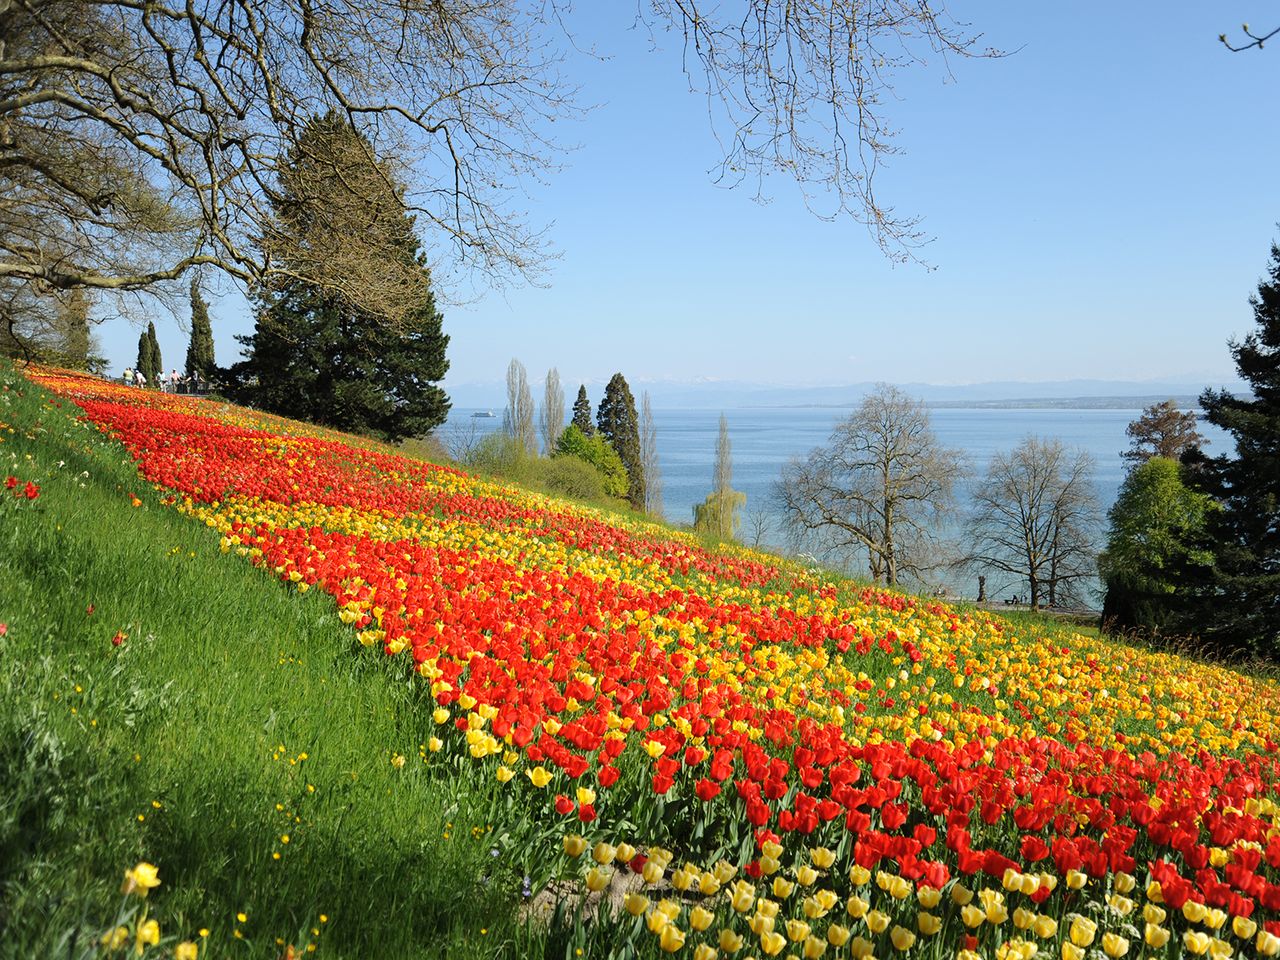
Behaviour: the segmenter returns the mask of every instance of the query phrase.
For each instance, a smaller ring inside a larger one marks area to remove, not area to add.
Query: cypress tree
[[[597,413],[597,425],[601,434],[617,452],[627,470],[629,481],[627,500],[634,509],[643,510],[645,502],[645,481],[639,432],[638,416],[633,396],[626,381],[621,373],[615,373],[608,383]]]
[[[595,432],[595,427],[592,421],[592,414],[591,405],[584,385],[580,385],[579,391],[573,406],[573,413],[571,422],[584,436],[591,437]]]
[[[153,322],[149,322],[147,333],[149,344],[151,374],[149,378],[154,385],[163,372],[163,361],[161,351]]]
[[[1197,611],[1190,627],[1229,653],[1249,651],[1280,659],[1280,245],[1271,244],[1269,274],[1259,284],[1256,295],[1249,297],[1257,328],[1242,340],[1229,342],[1239,375],[1251,385],[1252,397],[1245,399],[1220,390],[1207,390],[1199,399],[1207,421],[1231,433],[1235,441],[1235,454],[1196,459],[1188,465],[1193,482],[1223,505],[1209,519],[1208,532],[1215,560],[1212,577],[1196,585]]]
[[[138,358],[136,368],[144,377],[148,386],[156,386],[157,378],[162,370],[162,359],[153,321],[149,322],[147,329],[139,337]]]
[[[150,341],[145,330],[139,336],[137,360],[134,369],[149,381],[148,371],[151,364],[151,360]]]
[[[423,282],[414,294],[418,301],[394,328],[336,294],[292,277],[253,292],[257,310],[255,333],[238,339],[246,348],[246,359],[225,373],[231,395],[272,412],[355,432],[374,434],[391,441],[424,435],[444,421],[451,404],[439,384],[447,370],[447,336],[429,284],[429,272],[399,186],[390,172],[369,161],[373,147],[344,119],[333,113],[310,123],[302,139],[282,164],[280,191],[272,200],[277,219],[291,231],[314,234],[358,221],[365,231],[382,231],[385,244],[422,272]],[[347,183],[353,179],[365,185],[387,183],[382,201],[370,206],[363,196],[355,197]],[[313,196],[322,185],[330,210],[317,210],[314,203],[301,203],[290,187],[305,183]]]
[[[191,317],[191,331],[185,364],[185,373],[189,378],[198,373],[200,377],[206,380],[212,379],[216,367],[214,351],[214,344],[207,304],[202,297],[197,281],[193,277],[190,287]]]

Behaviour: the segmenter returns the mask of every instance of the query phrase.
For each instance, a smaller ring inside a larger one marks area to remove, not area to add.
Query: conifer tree
[[[191,317],[191,334],[185,362],[185,373],[189,378],[198,373],[201,378],[207,380],[212,379],[216,366],[214,351],[214,344],[207,304],[201,294],[197,281],[193,277],[190,287]]]
[[[256,291],[257,323],[253,336],[238,339],[246,348],[246,359],[225,373],[231,395],[273,412],[355,432],[371,433],[392,441],[426,434],[445,420],[451,403],[439,384],[448,369],[442,320],[429,284],[395,327],[356,307],[351,299],[293,276]],[[337,237],[355,231],[378,232],[429,280],[429,272],[403,198],[403,188],[377,160],[369,143],[343,118],[333,113],[310,122],[301,141],[281,163],[279,190],[273,200],[273,213],[291,234],[317,236],[316,249],[331,249]]]
[[[1223,507],[1212,515],[1207,528],[1215,558],[1212,577],[1196,585],[1196,617],[1186,626],[1228,653],[1250,651],[1280,659],[1280,245],[1271,244],[1269,272],[1250,301],[1258,329],[1229,345],[1239,374],[1251,386],[1252,398],[1242,398],[1220,390],[1207,390],[1199,399],[1207,421],[1231,433],[1235,441],[1235,454],[1189,461],[1191,481],[1215,498]]]
[[[148,322],[147,336],[149,341],[151,378],[153,384],[157,382],[163,371],[163,361],[160,347],[153,322]]]
[[[139,337],[138,358],[136,368],[144,377],[148,386],[154,386],[162,369],[162,359],[153,321],[149,322],[147,329]]]
[[[617,452],[627,470],[629,481],[627,500],[634,509],[643,510],[646,500],[646,489],[639,432],[638,416],[634,398],[622,373],[615,373],[608,383],[597,413],[597,426],[601,434]]]
[[[578,428],[584,436],[592,436],[595,432],[595,427],[593,423],[591,405],[584,385],[580,385],[579,391],[573,406],[572,424]]]

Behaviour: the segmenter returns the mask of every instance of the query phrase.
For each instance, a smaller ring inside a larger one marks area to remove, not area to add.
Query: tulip
[[[699,905],[691,909],[689,917],[689,922],[692,929],[699,932],[706,930],[714,920],[714,914]]]
[[[1230,944],[1218,938],[1211,938],[1209,946],[1209,956],[1215,960],[1225,960],[1231,956],[1233,951]]]
[[[1061,954],[1062,960],[1085,960],[1086,956],[1086,950],[1075,945],[1068,940],[1062,942]]]
[[[775,918],[757,913],[748,920],[748,928],[755,934],[762,937],[766,934],[774,930],[775,924]]]
[[[525,771],[534,786],[540,789],[545,788],[550,782],[552,778],[552,774],[540,765]]]
[[[719,942],[720,949],[728,953],[733,953],[739,950],[744,944],[744,938],[739,934],[729,929],[725,928],[720,931],[718,943]]]
[[[563,848],[565,853],[572,858],[577,858],[586,850],[587,844],[586,840],[579,835],[573,834],[566,834],[563,839]]]
[[[585,787],[578,787],[576,791],[576,797],[579,805],[583,805],[594,804],[596,797],[596,792],[592,789]]]
[[[711,896],[719,892],[721,885],[715,874],[709,871],[703,871],[698,878],[698,887],[700,892],[704,895]]]
[[[109,931],[102,936],[100,942],[110,951],[120,950],[128,941],[129,935],[128,927],[123,926],[118,926],[114,929]]]
[[[835,858],[835,853],[826,847],[819,847],[811,850],[810,852],[813,865],[819,869],[828,869],[834,864]]]
[[[771,875],[777,873],[781,868],[781,862],[777,859],[766,855],[762,855],[759,860],[761,872],[766,875]]]
[[[612,878],[612,871],[608,868],[594,867],[586,874],[586,885],[589,891],[594,892],[601,892],[609,886]]]
[[[1145,920],[1149,923],[1158,925],[1164,922],[1167,915],[1165,910],[1158,906],[1149,903],[1143,907],[1143,915]]]
[[[649,899],[641,893],[633,892],[626,897],[624,901],[624,907],[631,916],[636,917],[642,916],[648,910],[650,903]]]
[[[655,906],[655,911],[661,913],[670,921],[675,921],[679,916],[681,912],[681,906],[678,902],[664,898]]]
[[[150,890],[159,886],[158,869],[152,864],[145,862],[140,862],[131,869],[125,872],[125,877],[121,892],[125,894],[135,894],[140,897],[146,897]]]
[[[727,883],[736,874],[737,870],[733,865],[726,860],[722,859],[713,866],[712,871],[718,881],[722,884]]]
[[[907,952],[916,941],[916,935],[910,931],[903,927],[895,925],[890,932],[890,939],[894,947],[901,952]]]
[[[832,923],[828,927],[826,936],[829,943],[834,947],[839,948],[845,945],[850,940],[851,932],[848,928],[841,925]]]
[[[1197,955],[1202,955],[1206,953],[1212,937],[1202,932],[1189,930],[1184,932],[1183,939],[1183,943],[1186,950],[1191,953]]]
[[[849,897],[846,904],[846,911],[850,917],[857,919],[861,918],[867,914],[870,906],[868,901],[854,894]]]
[[[922,935],[929,936],[935,935],[941,930],[942,924],[941,918],[926,911],[922,911],[917,914],[917,928]]]
[[[1107,901],[1108,905],[1117,913],[1122,916],[1126,916],[1133,911],[1135,905],[1133,901],[1119,894],[1112,894]]]
[[[1171,933],[1168,929],[1158,925],[1157,923],[1147,922],[1144,928],[1144,940],[1146,944],[1154,949],[1159,949],[1164,947],[1170,939]]]
[[[757,903],[757,913],[763,916],[772,918],[776,918],[780,909],[780,903],[762,898]]]
[[[593,859],[599,864],[604,865],[612,863],[615,859],[616,855],[616,848],[604,841],[600,841],[595,844],[592,853]]]
[[[1014,910],[1012,916],[1013,922],[1015,927],[1020,930],[1025,930],[1030,928],[1036,916],[1030,911],[1024,908],[1020,907]]]
[[[664,874],[664,868],[655,860],[649,859],[642,868],[641,875],[645,883],[652,885],[659,883],[662,879]]]
[[[920,886],[917,891],[917,899],[920,905],[928,909],[932,909],[937,906],[941,899],[941,891],[936,888],[928,886]]]
[[[1204,921],[1205,925],[1211,929],[1216,930],[1222,927],[1228,917],[1225,912],[1216,908],[1211,908],[1206,911]]]
[[[139,954],[143,953],[145,946],[149,945],[153,946],[158,945],[160,937],[160,930],[157,921],[150,918],[139,925],[136,932],[136,952]]]
[[[1257,927],[1257,923],[1249,918],[1241,916],[1237,916],[1232,919],[1232,929],[1234,934],[1242,940],[1247,940],[1253,937]]]
[[[1073,915],[1069,929],[1070,940],[1076,947],[1087,947],[1093,942],[1097,929],[1097,924],[1093,921],[1080,915]]]
[[[849,869],[849,878],[852,885],[858,887],[865,885],[870,880],[871,874],[869,870],[862,866],[856,864]]]
[[[807,960],[818,960],[826,952],[827,946],[826,941],[811,935],[805,939],[803,946],[803,957]]]
[[[619,843],[615,850],[615,860],[619,863],[629,863],[637,856],[637,851],[635,847],[627,843]]]
[[[777,932],[771,931],[766,931],[760,935],[761,950],[768,956],[774,956],[781,952],[786,946],[787,942],[786,938]]]
[[[1042,914],[1036,916],[1032,923],[1031,929],[1036,936],[1045,939],[1053,937],[1057,931],[1057,922],[1051,917]]]
[[[197,943],[190,941],[184,941],[177,944],[174,949],[174,960],[198,960],[199,949]]]
[[[744,913],[750,909],[754,902],[755,896],[753,887],[744,881],[740,881],[733,888],[731,900],[732,908],[739,913]]]
[[[1280,956],[1280,937],[1277,936],[1265,930],[1259,930],[1255,942],[1255,949],[1260,956],[1267,957],[1273,957]]]
[[[427,745],[430,752],[439,752],[443,746],[443,742],[439,737],[433,736],[427,740]]]
[[[1106,954],[1114,960],[1127,954],[1129,947],[1129,941],[1125,938],[1118,935],[1112,932],[1105,932],[1102,937],[1101,942],[1103,950]]]
[[[985,922],[986,918],[986,912],[977,906],[972,904],[967,904],[961,908],[961,918],[963,923],[971,929],[975,929]]]
[[[515,772],[510,768],[505,765],[500,765],[496,771],[496,778],[501,783],[507,783],[515,776]]]
[[[873,955],[874,950],[874,946],[872,942],[861,936],[857,936],[852,939],[849,944],[850,955],[856,960],[865,960]]]
[[[817,871],[807,865],[803,865],[796,872],[796,879],[798,883],[804,886],[809,886],[816,882],[818,875]]]
[[[662,950],[669,953],[673,953],[679,950],[685,943],[686,933],[673,923],[668,923],[661,930],[659,936],[659,944]]]
[[[1122,871],[1117,873],[1113,877],[1113,884],[1117,892],[1123,894],[1127,894],[1135,888],[1136,884],[1135,878],[1131,875]]]
[[[973,897],[973,892],[959,883],[957,883],[951,887],[950,895],[953,901],[958,905],[963,906],[969,904]]]
[[[785,899],[791,895],[795,888],[795,884],[781,876],[776,876],[771,887],[773,895],[780,899]]]
[[[1076,890],[1082,889],[1088,882],[1088,876],[1081,872],[1073,869],[1067,871],[1066,878],[1066,882],[1069,889]]]
[[[785,927],[788,939],[794,942],[798,942],[803,940],[811,934],[811,927],[806,923],[797,919],[786,920]]]
[[[1207,909],[1204,904],[1191,900],[1187,900],[1183,905],[1182,912],[1187,921],[1194,923],[1201,923],[1206,917],[1207,913]]]
[[[714,948],[707,944],[699,944],[695,949],[693,956],[693,960],[717,960],[718,953]]]
[[[890,916],[878,910],[871,910],[866,917],[866,923],[871,932],[878,934],[883,932],[888,926],[891,920]]]

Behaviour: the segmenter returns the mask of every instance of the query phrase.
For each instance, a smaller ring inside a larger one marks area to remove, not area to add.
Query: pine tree
[[[1190,473],[1195,483],[1223,506],[1212,515],[1208,527],[1215,559],[1212,578],[1195,586],[1196,614],[1187,626],[1229,653],[1249,651],[1280,659],[1280,245],[1271,244],[1269,272],[1249,301],[1258,327],[1241,341],[1229,342],[1239,375],[1252,386],[1252,398],[1241,398],[1220,390],[1207,390],[1199,399],[1207,421],[1233,434],[1236,453],[1192,462]]]
[[[144,376],[147,386],[155,386],[159,375],[163,368],[161,354],[153,322],[149,322],[147,329],[139,337],[138,357],[136,369]]]
[[[1120,455],[1138,466],[1156,456],[1178,461],[1189,449],[1203,447],[1207,442],[1196,428],[1197,422],[1195,413],[1190,411],[1180,411],[1173,400],[1167,400],[1146,407],[1139,418],[1128,425],[1125,433],[1131,438],[1131,447]]]
[[[394,328],[355,307],[346,299],[295,278],[253,292],[258,316],[254,334],[238,340],[246,347],[246,359],[226,372],[229,392],[237,398],[276,413],[356,432],[374,434],[391,441],[424,435],[444,421],[451,403],[439,384],[447,370],[447,336],[429,284],[429,273],[403,199],[403,188],[373,160],[369,142],[335,113],[309,123],[303,138],[282,163],[279,190],[272,203],[278,231],[305,236],[324,236],[318,248],[333,247],[333,230],[382,231],[409,264],[415,264],[427,282],[416,289],[417,302]],[[381,202],[369,203],[370,191],[382,183]],[[299,194],[324,197],[324,202],[298,200]]]
[[[617,452],[627,470],[629,481],[627,500],[635,510],[643,510],[646,499],[646,490],[637,412],[634,398],[622,373],[615,373],[608,383],[597,413],[597,426],[601,434]]]
[[[145,331],[139,334],[137,360],[133,369],[145,378],[151,362],[150,343]]]
[[[193,277],[190,287],[191,317],[191,334],[185,362],[185,375],[191,377],[197,374],[204,380],[212,380],[216,367],[213,338],[207,304],[202,296],[197,281]]]
[[[158,384],[159,377],[163,374],[163,361],[161,351],[153,322],[149,322],[147,333],[149,344],[150,364],[151,374],[149,378],[153,385]]]
[[[584,436],[592,436],[595,432],[595,427],[592,421],[592,414],[591,405],[584,385],[580,385],[579,391],[573,406],[572,424],[578,428]]]

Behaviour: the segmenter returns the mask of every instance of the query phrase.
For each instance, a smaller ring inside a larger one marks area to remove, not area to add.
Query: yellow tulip
[[[935,935],[941,930],[942,924],[941,918],[926,911],[922,911],[917,914],[917,928],[922,935],[929,936]]]
[[[515,776],[515,772],[506,765],[500,765],[496,771],[496,778],[501,783],[507,783]]]
[[[1002,876],[1002,885],[1006,891],[1014,892],[1020,890],[1021,873],[1014,868],[1010,867],[1005,870]]]
[[[722,884],[727,883],[737,872],[734,866],[726,860],[722,859],[715,864],[713,868],[713,872],[717,880]]]
[[[1144,919],[1149,923],[1158,925],[1164,922],[1167,915],[1165,910],[1154,904],[1148,903],[1143,910]]]
[[[762,855],[775,859],[780,859],[784,849],[781,845],[774,841],[770,840],[766,840],[761,846]]]
[[[762,937],[766,934],[774,930],[776,918],[758,913],[748,919],[748,928],[755,934]]]
[[[754,902],[755,896],[753,887],[744,881],[739,881],[733,888],[731,900],[731,905],[736,912],[743,913],[750,909]]]
[[[775,901],[771,901],[765,898],[761,898],[756,904],[757,914],[772,918],[776,918],[780,909],[780,904]]]
[[[807,960],[819,960],[823,955],[827,948],[827,942],[811,935],[805,939],[803,950],[803,957]]]
[[[1193,923],[1201,923],[1206,917],[1207,913],[1207,909],[1203,903],[1187,900],[1182,907],[1182,912],[1187,921]]]
[[[826,847],[818,847],[810,851],[812,861],[815,867],[823,870],[828,869],[834,864],[835,858],[835,853]]]
[[[874,933],[878,934],[884,932],[888,927],[892,917],[878,910],[870,910],[867,915],[865,921],[869,929]]]
[[[526,773],[534,786],[540,789],[544,788],[548,785],[552,778],[552,774],[540,765],[526,771]]]
[[[1273,957],[1280,956],[1280,938],[1273,934],[1265,930],[1259,930],[1255,942],[1255,949],[1260,956],[1267,957]]]
[[[174,952],[174,960],[198,960],[198,946],[195,942],[189,941],[184,941],[175,945]]]
[[[1069,889],[1075,890],[1082,889],[1088,882],[1088,876],[1081,872],[1073,869],[1067,871],[1066,878],[1066,882]]]
[[[671,879],[671,884],[677,891],[684,892],[688,891],[693,885],[696,879],[696,875],[687,870],[684,866],[673,872]]]
[[[669,921],[673,921],[677,919],[681,912],[681,906],[678,902],[664,898],[655,906],[655,911],[665,916]]]
[[[440,738],[433,736],[428,739],[427,745],[430,752],[439,752],[443,746],[443,742]]]
[[[158,877],[158,868],[148,862],[140,862],[131,869],[126,871],[122,892],[126,894],[135,894],[140,897],[145,897],[149,891],[160,884]]]
[[[964,949],[960,949],[955,956],[955,960],[983,960],[982,956],[975,951]]]
[[[1067,939],[1062,942],[1061,954],[1062,960],[1085,960],[1086,955],[1086,951],[1082,948],[1076,946]]]
[[[901,952],[905,952],[910,949],[916,940],[916,935],[910,931],[903,927],[895,925],[890,933],[890,939],[894,947]]]
[[[1169,941],[1172,933],[1167,929],[1153,922],[1147,922],[1144,928],[1144,940],[1146,944],[1154,949],[1159,949],[1164,947]]]
[[[873,955],[874,947],[873,943],[861,936],[857,936],[852,939],[849,944],[850,955],[856,960],[865,960]]]
[[[760,935],[761,950],[768,956],[774,956],[781,952],[786,946],[787,942],[786,938],[774,931],[766,931]]]
[[[1103,934],[1101,942],[1103,950],[1107,955],[1115,960],[1115,958],[1123,957],[1129,951],[1129,941],[1125,938],[1118,935],[1112,932],[1107,932]]]
[[[136,950],[140,955],[144,949],[144,945],[158,945],[160,937],[160,931],[158,923],[152,918],[140,924],[136,932]]]
[[[1030,911],[1024,908],[1020,907],[1014,910],[1012,916],[1014,925],[1017,929],[1024,930],[1029,929],[1035,919],[1035,915]]]
[[[784,899],[790,896],[794,890],[795,884],[781,876],[775,877],[771,888],[774,896],[780,899]]]
[[[1209,946],[1209,956],[1215,960],[1225,960],[1232,955],[1232,947],[1226,942],[1218,938],[1211,938]]]
[[[802,941],[811,934],[811,925],[797,919],[786,920],[785,927],[788,939],[794,942]]]
[[[870,880],[871,874],[868,869],[856,864],[849,870],[849,878],[852,885],[856,887],[864,885]]]
[[[1237,916],[1232,919],[1232,929],[1235,935],[1243,940],[1247,940],[1253,937],[1257,927],[1257,923],[1251,919],[1241,916]]]
[[[1183,943],[1186,950],[1191,953],[1197,955],[1202,955],[1206,953],[1212,938],[1207,934],[1197,931],[1188,930],[1184,932],[1183,939]]]
[[[983,923],[986,919],[986,912],[977,906],[972,904],[967,904],[961,908],[961,918],[963,923],[971,929],[975,929]]]
[[[870,905],[868,901],[854,894],[848,898],[846,905],[846,911],[851,918],[858,919],[863,917],[867,914]]]
[[[848,928],[838,924],[833,923],[828,927],[826,936],[829,943],[834,947],[839,948],[845,945],[850,938],[851,932]]]
[[[604,865],[612,863],[615,859],[616,849],[605,841],[599,841],[594,847],[592,853],[593,859],[599,864]]]
[[[1146,892],[1146,896],[1149,901],[1159,904],[1163,903],[1162,891],[1161,886],[1157,881],[1151,881],[1148,885]]]
[[[586,887],[592,892],[601,892],[609,886],[612,878],[612,871],[608,868],[597,867],[592,867],[586,876]]]
[[[893,899],[900,900],[907,898],[912,892],[912,886],[910,882],[899,876],[894,876],[890,881],[887,891]]]
[[[817,871],[807,865],[803,865],[796,872],[796,879],[798,883],[805,886],[809,886],[816,882],[818,875]]]
[[[685,943],[686,933],[673,923],[668,923],[662,929],[659,935],[659,944],[662,950],[669,953],[673,953],[679,950]]]
[[[706,930],[711,924],[715,918],[714,914],[699,905],[692,908],[689,915],[689,924],[692,929],[699,932]]]
[[[587,787],[578,787],[576,791],[576,797],[579,805],[595,804],[596,796],[596,791]]]
[[[1097,924],[1093,921],[1080,915],[1073,915],[1069,929],[1069,936],[1072,943],[1079,947],[1087,947],[1093,942],[1097,929]]]
[[[721,885],[715,874],[709,871],[703,871],[697,878],[699,892],[707,896],[715,895],[720,889]]]
[[[718,943],[719,942],[720,949],[728,953],[733,953],[741,949],[745,941],[741,935],[729,929],[725,928],[720,931]]]
[[[1133,901],[1119,894],[1112,894],[1107,901],[1108,905],[1117,913],[1122,916],[1126,916],[1133,911],[1135,905]]]
[[[101,938],[101,942],[108,950],[113,951],[118,950],[127,943],[129,936],[129,931],[127,927],[123,926],[117,926],[116,928],[105,933]]]
[[[759,861],[761,872],[765,875],[771,875],[777,873],[781,868],[781,862],[777,859],[766,855],[762,855]]]
[[[447,722],[450,716],[449,710],[443,707],[437,707],[433,712],[433,719],[435,723],[439,725]]]
[[[615,852],[615,860],[620,863],[628,863],[634,859],[637,853],[636,848],[632,845],[624,842],[617,845]]]
[[[1215,908],[1211,908],[1206,911],[1204,921],[1205,925],[1214,930],[1221,928],[1227,919],[1227,914],[1222,910]]]
[[[1037,915],[1033,920],[1031,928],[1035,935],[1043,939],[1047,939],[1053,937],[1057,931],[1057,922],[1053,918],[1046,915]]]
[[[646,896],[637,892],[633,892],[626,897],[624,901],[624,906],[628,913],[634,917],[638,917],[644,914],[648,909],[650,902]]]
[[[662,879],[664,874],[664,869],[662,865],[652,859],[648,859],[642,869],[641,876],[645,883],[652,885],[659,883]]]
[[[941,899],[941,892],[936,888],[928,886],[921,886],[917,891],[917,899],[921,906],[927,909],[932,909],[937,906]]]
[[[1135,878],[1131,875],[1123,871],[1115,874],[1113,878],[1113,883],[1117,892],[1123,894],[1127,894],[1135,888],[1136,884]]]
[[[958,905],[963,906],[969,904],[973,897],[973,892],[959,883],[955,883],[951,888],[950,895],[953,901]]]
[[[707,944],[699,944],[695,949],[693,956],[693,960],[717,960],[718,953],[714,948]]]

